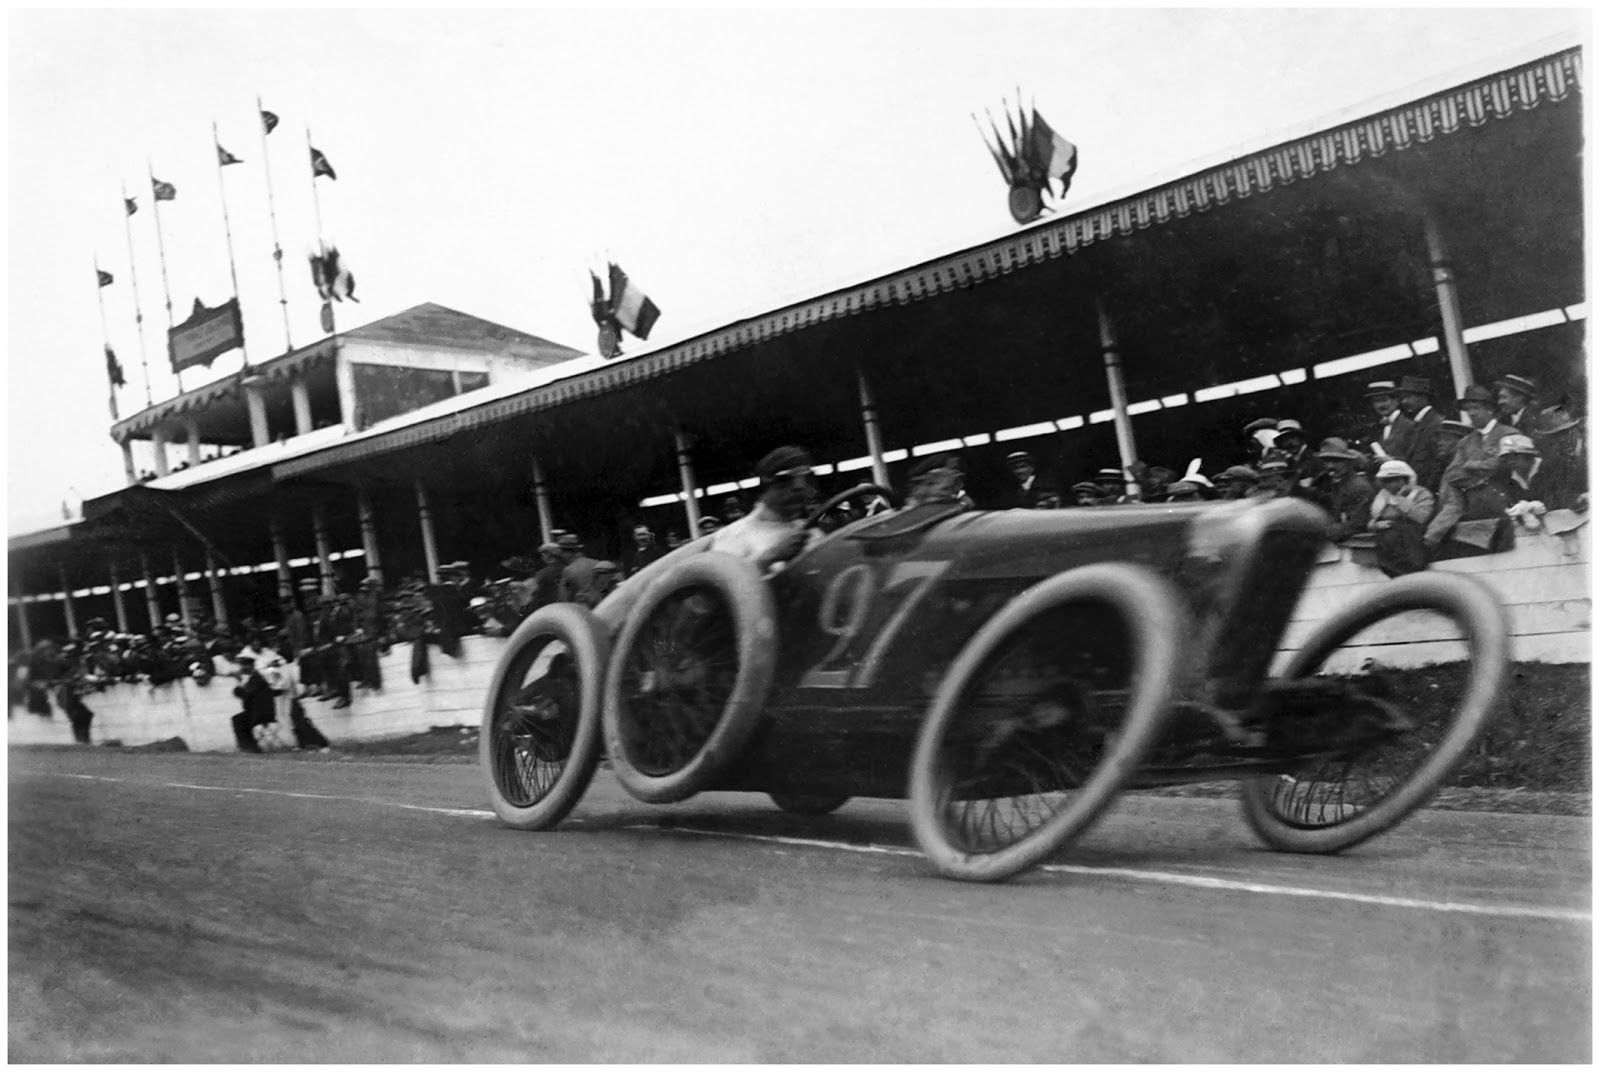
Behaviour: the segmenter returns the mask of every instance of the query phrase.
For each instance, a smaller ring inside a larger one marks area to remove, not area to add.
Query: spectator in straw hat
[[[1380,380],[1367,383],[1366,396],[1373,409],[1377,419],[1370,441],[1371,453],[1380,461],[1386,458],[1404,458],[1409,455],[1416,432],[1415,423],[1399,408],[1399,383],[1391,380]]]
[[[1408,451],[1398,457],[1412,467],[1419,485],[1431,491],[1437,488],[1454,447],[1455,438],[1446,434],[1442,428],[1444,417],[1432,404],[1432,386],[1425,377],[1403,376],[1398,384],[1398,398],[1400,409],[1413,422],[1413,433]]]
[[[1367,528],[1374,536],[1379,568],[1390,577],[1426,569],[1429,555],[1424,539],[1427,524],[1433,516],[1435,501],[1430,491],[1416,483],[1416,472],[1406,463],[1397,459],[1390,459],[1381,463],[1377,472],[1378,489],[1371,503]]]
[[[1246,458],[1251,465],[1255,464],[1272,448],[1278,426],[1278,419],[1270,417],[1253,419],[1243,427],[1242,434],[1247,445]]]
[[[1012,508],[1039,508],[1042,499],[1052,497],[1059,501],[1059,488],[1050,478],[1039,473],[1037,459],[1030,451],[1020,450],[1007,454],[1006,464],[1014,483],[1005,505]]]
[[[1515,374],[1505,374],[1494,381],[1495,396],[1498,407],[1497,420],[1523,434],[1530,434],[1536,425],[1537,409],[1532,405],[1538,391],[1536,382],[1530,378]]]
[[[1072,505],[1078,507],[1091,507],[1101,505],[1105,500],[1105,494],[1100,485],[1092,481],[1080,481],[1072,486],[1070,490],[1072,495]]]
[[[1336,541],[1345,539],[1365,529],[1370,516],[1370,506],[1375,494],[1374,486],[1359,469],[1363,457],[1336,436],[1324,440],[1316,455],[1326,467],[1318,483],[1319,500],[1334,518],[1334,525],[1329,537]]]

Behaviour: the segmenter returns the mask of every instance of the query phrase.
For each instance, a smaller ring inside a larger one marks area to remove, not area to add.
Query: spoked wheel
[[[1425,803],[1462,760],[1483,733],[1502,695],[1509,656],[1509,628],[1503,608],[1489,588],[1458,573],[1416,573],[1391,581],[1322,622],[1285,667],[1280,681],[1326,688],[1333,699],[1320,717],[1347,724],[1366,719],[1368,730],[1347,743],[1319,750],[1286,773],[1245,782],[1241,801],[1248,824],[1268,846],[1285,851],[1332,854],[1389,829]],[[1413,650],[1424,644],[1432,654],[1429,665],[1398,671],[1383,667],[1385,653],[1408,641]],[[1377,720],[1375,713],[1387,714],[1387,724]]]
[[[480,733],[480,760],[495,813],[508,825],[527,831],[554,826],[570,812],[588,786],[599,759],[601,680],[610,648],[605,630],[586,609],[575,604],[554,604],[536,610],[514,631],[491,680]]]
[[[750,562],[708,551],[676,563],[649,587],[629,616],[616,642],[607,676],[603,720],[607,750],[619,780],[638,799],[659,803],[683,800],[711,784],[746,745],[757,726],[772,677],[775,658],[776,623],[773,598],[767,585]]]
[[[770,799],[783,811],[794,814],[813,816],[819,816],[829,814],[841,807],[851,799],[849,795],[826,795],[783,793],[775,792],[769,794]]]
[[[1171,712],[1184,616],[1169,585],[1148,569],[1126,564],[1099,564],[1072,570],[1038,583],[1009,602],[972,637],[949,669],[920,728],[910,770],[910,809],[915,840],[943,875],[966,880],[1000,881],[1039,863],[1084,830],[1101,814],[1157,742]]]

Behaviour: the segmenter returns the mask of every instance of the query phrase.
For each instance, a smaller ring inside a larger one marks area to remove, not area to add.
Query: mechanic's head
[[[803,448],[791,444],[773,449],[756,464],[755,473],[760,482],[760,502],[785,520],[795,520],[803,515],[814,492],[812,456]]]

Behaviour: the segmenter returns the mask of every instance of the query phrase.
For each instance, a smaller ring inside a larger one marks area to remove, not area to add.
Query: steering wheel
[[[855,498],[874,495],[884,498],[893,507],[900,506],[900,497],[891,489],[872,483],[863,483],[833,495],[826,500],[811,513],[806,522],[806,528],[816,527],[827,513],[838,506]]]

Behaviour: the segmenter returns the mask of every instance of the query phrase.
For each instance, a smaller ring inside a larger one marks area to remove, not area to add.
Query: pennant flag
[[[609,265],[612,313],[620,326],[641,339],[647,339],[649,333],[660,314],[660,309],[634,284],[615,263]]]
[[[175,185],[152,178],[153,197],[155,201],[174,201],[177,193]]]
[[[124,196],[125,215],[130,216],[136,213],[138,209],[135,199]]]
[[[233,164],[243,163],[242,159],[237,157],[217,143],[216,148],[219,166],[227,166]]]
[[[96,267],[98,286],[102,288],[114,284],[114,278],[112,274]]]
[[[106,367],[108,379],[112,387],[121,387],[126,385],[123,370],[111,346],[108,343],[105,347]]]
[[[310,150],[311,165],[313,178],[324,175],[333,180],[337,180],[337,175],[324,154],[313,146]]]
[[[272,133],[275,128],[279,123],[279,117],[274,113],[263,108],[260,112],[261,120],[266,134]]]

